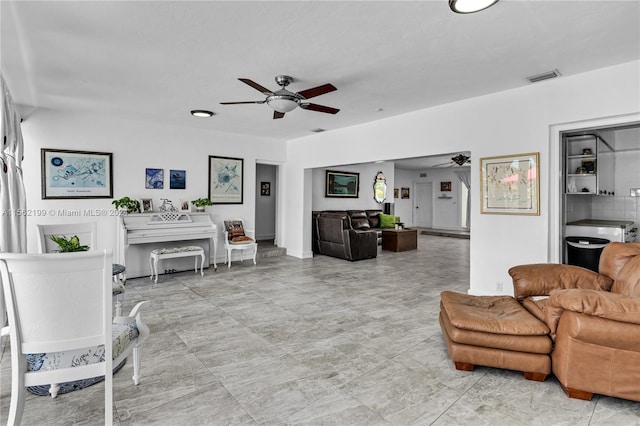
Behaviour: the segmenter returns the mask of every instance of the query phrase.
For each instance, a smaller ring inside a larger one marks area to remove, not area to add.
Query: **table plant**
[[[59,246],[61,252],[73,252],[88,251],[90,246],[84,245],[80,245],[78,236],[73,236],[69,238],[63,236],[59,236],[51,235],[50,238],[53,241]]]
[[[112,201],[112,203],[116,208],[126,212],[132,213],[136,213],[140,212],[140,202],[127,196]]]
[[[203,211],[205,210],[205,206],[209,206],[213,205],[213,204],[209,198],[199,198],[190,202],[195,206],[197,211]]]

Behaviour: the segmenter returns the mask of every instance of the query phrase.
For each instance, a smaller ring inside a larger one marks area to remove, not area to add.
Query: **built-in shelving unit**
[[[614,189],[613,174],[614,170],[612,150],[608,143],[596,134],[568,135],[565,140],[565,193],[572,195],[614,195]]]

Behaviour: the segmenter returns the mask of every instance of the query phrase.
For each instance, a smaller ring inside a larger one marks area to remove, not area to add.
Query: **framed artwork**
[[[243,204],[243,159],[227,157],[209,156],[209,198],[213,204]]]
[[[162,169],[150,168],[146,168],[145,173],[145,189],[164,189],[164,170]]]
[[[176,170],[170,169],[169,181],[170,183],[170,189],[186,189],[186,170]]]
[[[346,172],[326,170],[326,174],[325,197],[352,198],[359,198],[359,173]]]
[[[181,212],[189,212],[190,210],[190,200],[180,200],[180,204],[179,209]]]
[[[539,200],[539,152],[522,154],[480,158],[481,180],[481,214],[503,214],[540,215]]]
[[[142,213],[149,213],[153,211],[153,204],[152,199],[148,198],[142,198],[144,199],[140,199],[140,204]]]
[[[399,198],[399,190],[398,188],[394,188],[394,198],[397,198],[395,199]]]
[[[410,188],[406,187],[402,187],[404,188],[401,188],[401,198],[404,199],[409,199],[410,197]]]
[[[270,182],[261,182],[261,188],[260,190],[261,196],[270,196]]]
[[[450,181],[448,182],[440,182],[440,191],[451,191],[451,183]]]
[[[112,170],[112,153],[50,149],[42,148],[41,153],[41,187],[42,199],[102,198],[112,198],[113,189]]]

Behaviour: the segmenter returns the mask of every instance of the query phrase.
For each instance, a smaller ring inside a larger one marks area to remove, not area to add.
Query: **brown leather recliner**
[[[316,241],[318,246],[318,253],[353,261],[373,258],[377,257],[378,246],[377,241],[377,235],[375,231],[368,230],[357,230],[351,229],[349,218],[346,213],[328,213],[319,215],[314,218],[315,222]]]
[[[568,265],[545,264],[517,266],[508,270],[513,279],[516,296],[528,310],[548,325],[555,343],[551,355],[553,372],[569,397],[589,400],[594,393],[640,401],[640,243],[610,243],[605,247],[600,258],[599,273]]]

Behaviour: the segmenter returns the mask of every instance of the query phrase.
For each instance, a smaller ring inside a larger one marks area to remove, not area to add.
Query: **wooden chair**
[[[231,258],[233,250],[237,250],[241,251],[241,262],[244,258],[244,252],[248,250],[253,252],[253,263],[256,264],[257,247],[257,243],[255,239],[255,230],[245,229],[243,221],[241,219],[225,220],[224,222],[225,228],[224,233],[225,263],[227,263],[229,269],[231,266]]]
[[[113,366],[121,363],[129,354],[133,353],[134,384],[138,385],[140,378],[140,359],[143,344],[150,331],[141,319],[140,310],[146,302],[139,302],[127,317],[111,318],[112,300],[111,274],[112,268],[112,252],[108,250],[53,254],[26,254],[0,253],[0,276],[10,324],[2,329],[2,334],[10,337],[12,373],[10,406],[8,420],[8,425],[18,425],[21,421],[25,403],[25,388],[40,385],[51,385],[49,391],[54,398],[57,394],[60,384],[104,375],[105,393],[105,424],[112,424],[113,409],[112,386]]]

